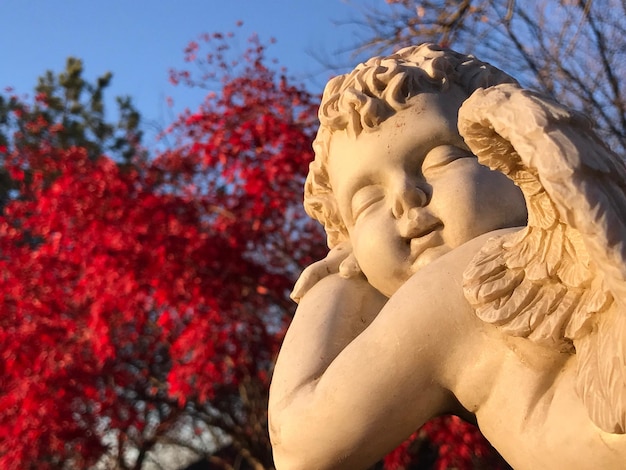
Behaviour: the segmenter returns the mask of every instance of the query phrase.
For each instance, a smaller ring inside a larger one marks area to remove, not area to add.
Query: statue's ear
[[[339,267],[339,272],[340,276],[347,279],[362,275],[362,271],[354,254],[355,253],[350,253],[347,258],[342,261]]]

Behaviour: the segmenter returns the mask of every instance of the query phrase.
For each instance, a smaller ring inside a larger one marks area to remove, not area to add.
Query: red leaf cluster
[[[385,470],[400,470],[421,469],[446,470],[450,469],[463,470],[473,470],[479,468],[484,468],[492,470],[506,470],[510,468],[482,435],[476,426],[468,423],[455,416],[444,416],[429,421],[417,431],[405,442],[384,458],[384,466]]]
[[[216,34],[199,39],[211,48],[203,60],[196,60],[200,69],[221,71],[219,93],[209,92],[205,101],[195,112],[186,111],[168,130],[168,137],[175,139],[175,147],[159,156],[154,163],[164,177],[164,185],[192,200],[208,218],[210,233],[221,235],[227,246],[220,256],[213,259],[211,269],[220,273],[221,296],[216,300],[219,312],[233,311],[229,330],[213,344],[223,344],[228,339],[237,338],[247,346],[231,357],[236,364],[254,369],[258,363],[272,362],[278,344],[249,345],[250,338],[260,339],[271,323],[275,332],[284,328],[285,314],[294,310],[287,296],[300,267],[323,249],[320,231],[303,213],[299,199],[309,162],[312,158],[311,142],[316,125],[316,99],[301,88],[289,85],[286,77],[279,77],[264,65],[264,48],[255,37],[251,38],[249,48],[238,61],[227,62],[228,35]],[[204,319],[196,315],[173,347],[174,352],[194,344],[193,360],[176,362],[169,377],[178,396],[188,396],[194,390],[199,391],[201,399],[210,396],[211,371],[201,366],[214,352],[207,346],[201,348]],[[190,86],[198,82],[187,71],[170,73]],[[195,58],[199,51],[198,42],[191,42],[186,51]],[[205,83],[213,77],[204,73],[199,80]]]

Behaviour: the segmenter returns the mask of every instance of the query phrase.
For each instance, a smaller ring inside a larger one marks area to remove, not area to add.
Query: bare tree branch
[[[516,77],[526,86],[538,89],[556,100],[585,112],[593,120],[611,147],[619,153],[626,154],[626,99],[625,95],[626,60],[626,0],[544,0],[536,2],[518,2],[512,0],[388,0],[379,6],[361,13],[360,24],[365,32],[364,39],[353,48],[354,54],[386,54],[405,46],[425,42],[432,42],[473,54],[501,68]]]

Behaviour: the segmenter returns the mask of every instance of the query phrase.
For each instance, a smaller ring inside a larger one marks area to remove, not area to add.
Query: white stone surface
[[[270,429],[277,469],[359,469],[372,464],[432,417],[446,412],[476,419],[483,433],[515,469],[626,469],[626,314],[623,303],[626,298],[626,169],[620,158],[606,149],[582,116],[521,88],[507,75],[472,58],[424,44],[387,58],[375,58],[328,84],[321,107],[316,153],[305,189],[305,208],[326,226],[331,250],[326,258],[305,269],[293,293],[300,304],[277,361],[270,397]]]

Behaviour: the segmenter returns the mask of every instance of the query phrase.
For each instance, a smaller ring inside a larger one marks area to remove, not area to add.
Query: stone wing
[[[578,356],[577,392],[584,402],[593,421],[604,431],[626,433],[626,167],[621,159],[604,145],[584,116],[515,85],[501,85],[484,90],[477,90],[464,104],[459,113],[459,131],[481,163],[505,174],[519,186],[524,194],[528,210],[528,226],[520,232],[489,241],[465,271],[464,290],[478,317],[507,333],[574,353]]]

